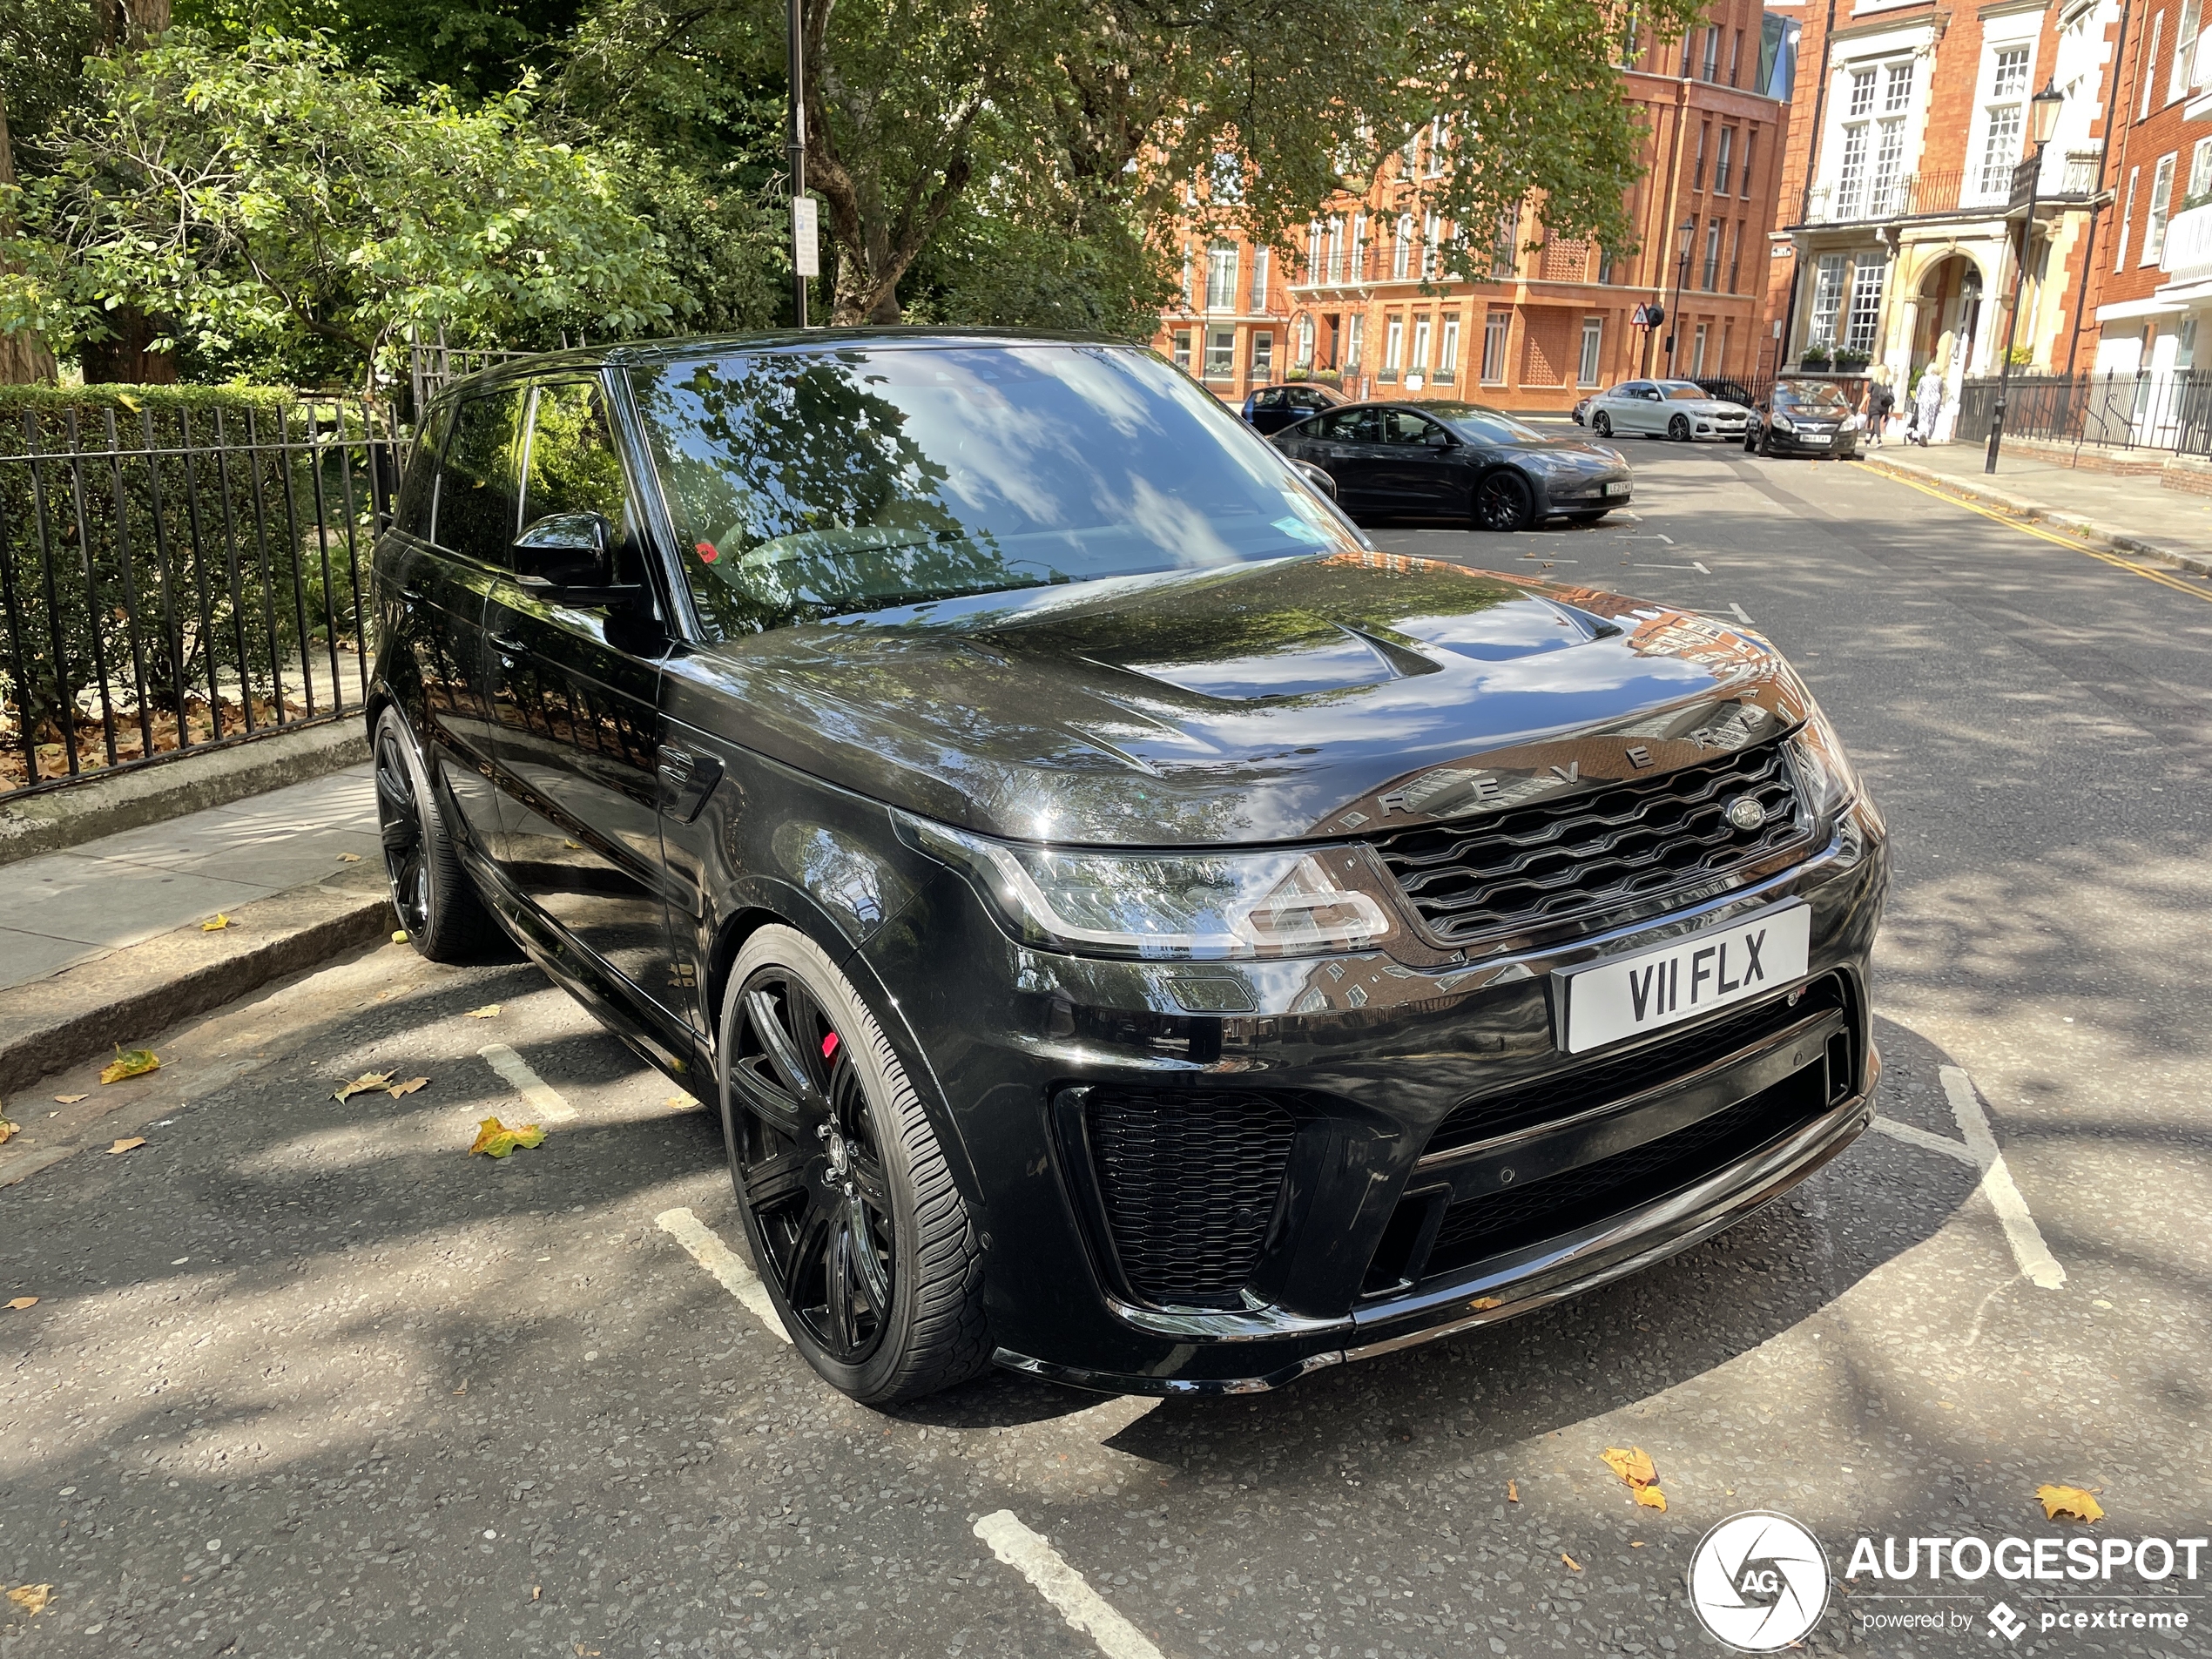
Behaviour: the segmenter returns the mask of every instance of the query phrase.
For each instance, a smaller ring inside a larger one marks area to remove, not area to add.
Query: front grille
[[[1595,1107],[1668,1084],[1732,1053],[1760,1043],[1813,1015],[1846,1007],[1843,981],[1832,974],[1807,985],[1795,1001],[1781,996],[1727,1013],[1670,1038],[1663,1038],[1595,1063],[1582,1063],[1468,1100],[1447,1115],[1432,1136],[1426,1151],[1432,1155],[1533,1124],[1560,1121]]]
[[[1782,744],[1775,742],[1648,779],[1623,780],[1560,800],[1514,807],[1474,822],[1406,830],[1377,841],[1377,851],[1433,935],[1453,944],[1491,934],[1562,922],[1741,869],[1797,843],[1807,833],[1795,780]],[[1758,829],[1739,830],[1723,817],[1725,805],[1743,795],[1757,800],[1766,813]]]
[[[1451,1271],[1518,1244],[1552,1238],[1669,1194],[1743,1158],[1819,1113],[1828,1103],[1824,1066],[1815,1062],[1756,1095],[1662,1137],[1548,1177],[1455,1203],[1446,1211],[1425,1270],[1428,1275]]]
[[[1110,1238],[1129,1289],[1143,1300],[1166,1305],[1231,1305],[1257,1264],[1278,1204],[1297,1123],[1282,1103],[1264,1095],[1096,1089],[1090,1092],[1084,1109],[1089,1150]]]

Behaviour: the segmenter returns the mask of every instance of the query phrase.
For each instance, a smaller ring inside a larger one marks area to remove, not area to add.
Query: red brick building
[[[1753,0],[1717,0],[1709,20],[1683,39],[1623,41],[1623,91],[1646,126],[1645,171],[1626,202],[1639,242],[1633,255],[1547,233],[1534,204],[1498,231],[1491,269],[1478,273],[1443,272],[1437,250],[1452,228],[1414,206],[1420,176],[1450,165],[1447,134],[1416,132],[1364,195],[1347,194],[1324,206],[1299,245],[1283,251],[1183,235],[1184,287],[1154,343],[1228,401],[1276,379],[1312,376],[1358,396],[1464,397],[1515,409],[1562,409],[1585,392],[1641,373],[1750,376],[1760,372],[1768,249],[1791,76],[1795,30]],[[1670,322],[1655,332],[1631,326],[1635,308],[1650,300],[1664,304]]]
[[[1802,15],[1801,71],[1782,175],[1766,317],[1784,363],[1885,364],[1902,390],[1931,365],[1945,377],[1945,434],[1964,378],[1995,374],[2010,344],[2017,367],[2064,371],[2076,354],[2076,323],[2087,304],[2107,168],[2107,88],[2122,9],[2112,0],[1768,0]],[[2015,166],[2033,156],[2030,100],[2047,87],[2064,97],[2040,168],[2020,317],[2012,309],[2021,212],[2013,211]]]

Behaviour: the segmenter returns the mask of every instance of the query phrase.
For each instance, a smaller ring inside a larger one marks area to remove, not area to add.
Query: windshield
[[[1358,541],[1264,442],[1188,378],[1140,350],[1108,347],[923,347],[865,345],[818,351],[764,353],[633,369],[633,388],[699,608],[710,626],[725,634],[845,614],[1038,585],[1215,565],[1315,550],[1356,551]]]
[[[1548,435],[1515,420],[1501,411],[1482,406],[1453,402],[1439,402],[1425,406],[1427,410],[1470,437],[1490,442],[1544,442]]]
[[[1708,401],[1711,396],[1705,389],[1691,381],[1666,381],[1660,384],[1666,399],[1676,401]]]
[[[1794,383],[1780,381],[1774,388],[1773,400],[1777,407],[1817,411],[1847,412],[1850,405],[1838,388],[1828,382]]]

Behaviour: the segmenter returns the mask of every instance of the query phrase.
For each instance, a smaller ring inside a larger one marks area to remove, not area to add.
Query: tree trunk
[[[130,307],[120,307],[106,314],[105,321],[112,337],[104,341],[84,343],[78,351],[84,380],[89,383],[175,384],[179,378],[172,354],[151,349],[152,341],[165,332],[158,322]],[[172,24],[172,0],[97,0],[100,25],[99,54],[110,57],[144,49]]]
[[[24,384],[52,381],[56,377],[56,363],[44,339],[30,330],[0,334],[0,384]],[[0,186],[13,185],[15,179],[4,96],[0,94]],[[12,221],[0,216],[0,235],[11,234],[15,228]],[[2,264],[0,269],[12,269]]]

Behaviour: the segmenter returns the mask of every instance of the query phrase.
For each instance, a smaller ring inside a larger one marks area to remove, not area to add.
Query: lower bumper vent
[[[1083,1109],[1089,1151],[1111,1243],[1128,1287],[1141,1299],[1163,1305],[1231,1305],[1256,1268],[1276,1213],[1297,1126],[1291,1113],[1280,1103],[1264,1095],[1093,1089]]]

